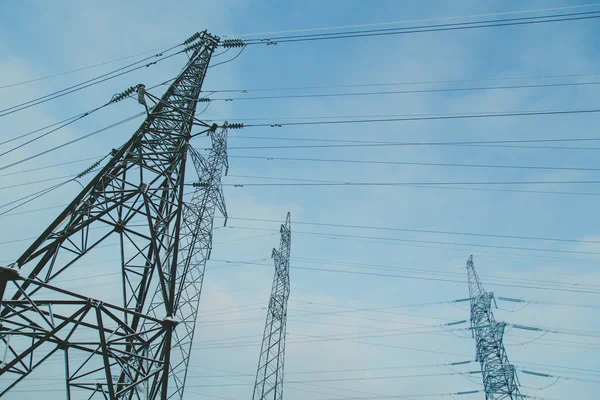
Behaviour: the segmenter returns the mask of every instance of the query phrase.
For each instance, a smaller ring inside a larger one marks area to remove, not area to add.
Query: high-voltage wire
[[[263,146],[235,146],[229,148],[236,150],[265,149],[286,149],[315,148],[334,148],[357,147],[376,147],[399,146],[482,146],[505,147],[506,144],[517,143],[545,143],[598,141],[600,138],[574,138],[570,139],[547,139],[513,140],[481,141],[430,142],[391,142],[369,141],[358,144],[351,144],[303,145]],[[143,112],[111,125],[68,142],[64,142],[50,149],[33,156],[25,158],[7,166],[0,167],[1,171],[11,166],[20,164],[47,153],[84,139],[140,116],[144,114]],[[600,148],[565,147],[515,146],[519,148],[536,148],[559,149],[595,150]],[[366,120],[363,122],[371,122],[374,120]],[[341,142],[351,142],[346,139]]]
[[[489,90],[503,90],[526,89],[540,88],[559,87],[572,87],[594,85],[600,84],[600,81],[592,82],[557,83],[545,84],[518,85],[508,86],[472,87],[433,89],[420,89],[414,90],[392,91],[362,92],[338,93],[323,93],[299,95],[285,95],[263,96],[247,96],[223,98],[210,98],[210,101],[229,101],[252,100],[296,99],[311,99],[333,97],[351,97],[364,96],[387,95],[410,94],[438,93],[455,92],[465,92]]]
[[[466,146],[489,147],[510,147],[505,144],[520,144],[580,142],[591,142],[600,141],[600,137],[574,138],[566,138],[552,139],[548,138],[528,139],[502,140],[472,141],[446,141],[418,142],[378,141],[364,141],[342,140],[322,140],[295,138],[280,138],[270,137],[267,139],[276,140],[307,140],[324,141],[345,142],[345,144],[330,144],[310,145],[282,145],[260,146],[233,146],[229,149],[239,150],[262,149],[290,149],[313,148],[339,148],[366,147],[425,146]],[[552,147],[530,146],[511,146],[514,148],[522,148],[529,149],[533,148],[554,149],[600,150],[600,147]]]
[[[570,166],[532,165],[481,164],[446,163],[424,162],[398,161],[351,159],[310,158],[296,157],[251,156],[249,155],[235,155],[228,158],[250,159],[272,161],[288,161],[311,162],[336,163],[351,163],[362,164],[385,165],[405,165],[430,166],[468,168],[486,168],[509,169],[554,170],[579,171],[600,171],[600,168]],[[72,164],[93,159],[94,157],[74,160],[51,165],[3,174],[0,175],[1,177],[48,169],[54,167]],[[281,138],[269,138],[273,140],[281,140]],[[345,142],[341,139],[340,142]]]
[[[421,280],[435,282],[459,283],[463,283],[465,282],[458,279],[452,279],[435,277],[403,275],[398,274],[343,270],[327,268],[307,267],[294,266],[293,269],[302,270],[321,272],[336,273],[355,275],[360,275],[378,277]],[[494,286],[531,289],[540,290],[575,293],[588,294],[600,294],[600,291],[581,289],[574,289],[555,287],[544,287],[520,284],[516,283],[512,284],[508,283],[494,283]],[[266,264],[255,263],[251,262],[242,262],[234,260],[216,260],[214,261],[237,263],[249,265],[253,265],[266,266]]]
[[[132,115],[128,117],[110,125],[87,134],[57,145],[28,157],[23,158],[17,161],[1,166],[0,167],[0,171],[4,170],[23,163],[29,161],[33,159],[57,150],[65,147],[72,144],[88,138],[125,123],[131,121],[144,115],[146,115],[146,112],[140,112],[140,113]]]
[[[341,119],[348,117],[342,116],[337,117],[335,116],[327,117],[323,116],[291,117],[249,118],[236,118],[229,119],[235,121],[253,121],[268,120],[274,122],[262,123],[243,124],[243,128],[250,127],[273,127],[296,126],[325,125],[376,123],[417,121],[454,120],[469,119],[517,117],[549,115],[591,114],[600,112],[600,108],[588,108],[585,109],[543,110],[521,111],[493,112],[486,112],[469,114],[465,113],[441,114],[411,114],[405,114],[399,117],[381,115],[349,117],[353,119]],[[310,121],[278,122],[284,120],[312,120]],[[212,119],[211,121],[224,121],[220,119]],[[319,119],[329,119],[324,121]]]
[[[167,46],[163,46],[163,47],[150,50],[114,59],[83,67],[61,72],[54,74],[41,77],[13,83],[7,84],[0,86],[0,89],[3,89],[40,81],[45,80],[78,72],[98,67],[139,56],[158,51],[166,52],[168,50]],[[171,49],[175,47],[170,47]],[[166,48],[166,50],[162,50]]]
[[[352,38],[377,37],[385,36],[434,32],[443,32],[497,27],[516,26],[582,20],[587,20],[600,18],[599,11],[587,11],[589,12],[572,13],[530,17],[510,18],[459,23],[424,25],[397,28],[377,29],[357,31],[355,30],[330,33],[323,33],[299,35],[293,35],[263,38],[251,38],[243,40],[242,44],[249,45],[263,44],[274,45],[281,43],[302,42],[337,39]]]
[[[98,84],[150,66],[170,58],[174,56],[186,52],[182,50],[166,56],[162,52],[117,69],[68,87],[28,101],[0,110],[0,117],[11,114],[66,95]],[[158,58],[158,60],[140,66],[134,67],[136,65],[147,61],[153,58]],[[178,45],[164,51],[167,52],[182,45]]]
[[[347,182],[332,182],[318,183],[312,182],[290,183],[237,183],[223,184],[227,186],[239,188],[244,187],[266,187],[273,186],[277,187],[308,186],[320,187],[333,186],[361,186],[365,187],[376,186],[420,186],[443,185],[533,185],[558,184],[600,184],[600,180],[562,180],[558,181],[436,181],[422,182],[418,181],[412,182]]]
[[[49,128],[54,128],[35,137],[0,154],[0,156],[4,155],[30,144],[36,141],[70,125],[106,107],[116,103],[128,97],[138,96],[137,92],[142,84],[135,88],[131,87],[124,92],[116,95],[111,100],[100,106],[88,111],[52,124],[34,130],[26,133],[15,136],[0,143],[1,145],[15,141],[39,132]],[[162,85],[163,83],[144,89],[146,91]]]
[[[297,33],[321,31],[355,28],[362,28],[380,26],[399,25],[409,23],[424,22],[443,21],[461,19],[467,19],[483,17],[500,16],[526,14],[553,11],[574,9],[595,7],[600,6],[600,3],[587,3],[589,4],[573,5],[547,8],[510,11],[454,16],[449,16],[429,18],[425,18],[406,20],[369,23],[355,24],[351,25],[333,26],[314,28],[306,28],[287,30],[265,32],[243,33],[222,35],[225,37],[243,37],[250,36],[279,34],[290,33]]]
[[[535,80],[546,79],[569,78],[579,78],[598,77],[600,74],[596,73],[584,73],[582,74],[539,75],[531,76],[501,77],[478,78],[466,79],[454,79],[430,81],[411,81],[395,82],[377,83],[326,85],[316,85],[288,87],[253,88],[231,89],[224,89],[206,90],[205,92],[210,94],[217,93],[243,93],[273,91],[300,91],[320,89],[335,89],[354,88],[377,87],[402,86],[427,85],[435,85],[465,83],[472,83],[506,81]]]
[[[553,238],[529,236],[505,235],[485,233],[480,232],[474,233],[451,231],[436,230],[416,229],[362,225],[340,224],[316,222],[299,221],[295,221],[295,224],[305,225],[322,226],[346,228],[351,228],[388,231],[397,231],[421,233],[429,233],[451,235],[486,237],[517,239],[567,242],[600,244],[600,241],[559,238]],[[263,222],[277,222],[276,220],[255,218],[239,217],[228,217],[229,220],[237,220]]]
[[[47,170],[50,168],[80,163],[86,161],[95,160],[100,158],[104,156],[97,156],[84,158],[75,160],[67,161],[55,164],[47,165],[39,167],[8,173],[0,174],[0,178],[4,177],[9,176],[26,173],[42,170]]]
[[[440,244],[476,247],[505,249],[516,250],[523,250],[541,252],[552,252],[572,254],[600,255],[600,252],[585,251],[569,250],[551,249],[516,246],[508,246],[488,244],[468,243],[451,242],[445,241],[422,240],[405,238],[379,237],[360,235],[355,235],[335,233],[311,232],[304,232],[300,231],[294,233],[301,235],[306,235],[323,237],[324,236],[329,237],[353,239],[366,239],[386,241],[395,241],[413,243]],[[275,232],[276,230],[265,228],[234,226],[230,226],[229,229],[244,229],[260,231],[268,231]]]
[[[425,166],[451,167],[466,168],[486,168],[509,169],[551,170],[582,171],[600,171],[600,168],[573,167],[569,167],[529,165],[512,165],[490,164],[473,164],[451,163],[418,162],[402,161],[365,160],[359,159],[337,159],[315,158],[289,157],[253,156],[239,156],[232,156],[233,158],[252,159],[271,161],[275,160],[280,161],[322,162],[323,163],[351,163],[362,164],[385,165],[402,165]]]

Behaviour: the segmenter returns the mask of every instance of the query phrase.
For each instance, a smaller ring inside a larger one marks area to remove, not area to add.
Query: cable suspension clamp
[[[140,84],[135,88],[137,88],[138,98],[138,103],[147,107],[146,101],[145,98],[146,91],[145,89],[145,85],[141,84]]]

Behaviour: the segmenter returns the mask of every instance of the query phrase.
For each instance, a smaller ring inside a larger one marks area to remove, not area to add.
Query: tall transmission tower
[[[13,264],[0,268],[0,344],[0,396],[4,395],[58,352],[64,355],[67,399],[84,398],[119,399],[162,399],[182,397],[206,259],[210,254],[215,207],[227,216],[220,182],[222,169],[227,167],[227,126],[220,130],[195,118],[196,107],[211,57],[219,39],[203,31],[183,42],[190,56],[187,64],[162,97],[158,98],[146,92],[141,84],[137,87],[138,101],[146,107],[147,117],[140,127],[124,145],[112,151],[108,161],[75,198]],[[96,261],[108,252],[118,256],[122,304],[113,304],[62,288],[56,279],[89,274],[89,261]],[[188,153],[200,178],[188,206],[183,202]],[[211,134],[213,147],[207,159],[202,157],[189,146],[190,138],[203,133]],[[133,94],[131,89],[114,98],[121,99]]]
[[[274,277],[259,360],[253,395],[253,400],[281,400],[283,396],[283,381],[285,346],[287,306],[290,290],[289,266],[291,243],[291,217],[288,211],[285,223],[280,228],[281,237],[279,250],[273,249],[272,254],[275,266]]]
[[[495,301],[493,293],[484,290],[474,266],[472,255],[466,263],[467,269],[470,299],[471,315],[470,322],[477,348],[476,359],[481,365],[486,400],[517,400],[523,397],[519,392],[517,375],[514,367],[509,362],[503,342],[505,323],[496,321],[492,312],[492,300]]]

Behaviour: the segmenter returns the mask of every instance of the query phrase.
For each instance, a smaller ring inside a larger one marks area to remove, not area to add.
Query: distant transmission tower
[[[519,400],[523,397],[519,391],[515,368],[509,362],[503,342],[505,323],[496,321],[492,313],[491,304],[494,299],[493,293],[484,291],[473,263],[473,255],[467,260],[467,267],[471,312],[470,322],[476,342],[477,349],[476,360],[480,362],[482,371],[484,388],[486,400]]]
[[[266,322],[253,395],[253,400],[281,400],[283,396],[283,381],[286,327],[287,303],[290,291],[289,266],[291,243],[291,217],[288,211],[285,223],[280,228],[281,237],[279,251],[273,249],[272,256],[274,260],[275,270],[270,300],[267,315]]]
[[[205,263],[210,253],[215,208],[226,214],[220,182],[222,169],[227,167],[226,127],[222,131],[195,118],[196,107],[209,63],[219,40],[205,32],[196,34],[183,43],[191,54],[188,63],[160,99],[146,92],[141,85],[116,96],[113,101],[121,100],[137,91],[138,101],[145,106],[148,114],[141,126],[125,144],[113,151],[107,163],[75,198],[14,263],[0,269],[0,344],[0,398],[57,352],[64,355],[67,399],[165,399],[182,397],[189,359]],[[56,286],[55,277],[68,278],[79,271],[85,277],[89,275],[88,264],[107,254],[116,255],[122,276],[121,289],[123,304],[110,304]],[[188,207],[183,203],[188,154],[200,177]],[[212,136],[213,149],[207,159],[192,150],[189,144],[191,137],[205,132]]]

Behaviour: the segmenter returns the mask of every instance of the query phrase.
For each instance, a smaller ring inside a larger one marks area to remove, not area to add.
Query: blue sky
[[[571,252],[600,253],[598,244],[384,231],[303,225],[296,221],[600,241],[597,196],[403,187],[252,187],[224,188],[230,216],[283,221],[288,210],[292,212],[292,252],[285,395],[288,400],[356,397],[359,391],[388,396],[437,394],[480,389],[479,379],[460,375],[357,380],[361,377],[453,373],[444,366],[378,371],[371,368],[441,364],[474,359],[474,343],[467,331],[447,331],[436,325],[469,318],[466,304],[414,306],[468,297],[465,263],[471,253],[486,288],[501,296],[543,301],[600,306],[598,295],[500,286],[494,283],[549,286],[532,279],[599,286],[598,255]],[[471,15],[578,5],[585,2],[547,1],[501,2],[451,1],[310,1],[283,3],[272,1],[168,2],[150,1],[56,2],[0,0],[0,87],[176,44],[200,30],[231,38],[238,34]],[[473,79],[599,73],[598,20],[537,25],[248,47],[237,60],[211,69],[205,81],[204,90],[268,88]],[[346,181],[403,182],[597,180],[598,171],[569,171],[327,163],[247,159],[235,156],[283,157],[597,168],[597,151],[443,146],[354,148],[237,150],[233,147],[299,144],[276,137],[349,140],[411,141],[451,141],[594,137],[598,116],[594,114],[567,115],[246,129],[230,131],[230,174],[225,183],[273,182],[248,176]],[[215,230],[213,260],[209,262],[186,398],[250,398],[273,271],[269,255],[280,239],[275,231],[280,223],[230,219],[228,227]],[[282,118],[597,108],[598,86],[586,86],[372,96],[213,102],[201,118],[247,122],[252,118],[266,118],[270,123]],[[598,309],[529,304],[525,308],[501,302],[496,319],[535,326],[596,331],[592,337],[510,330],[505,338],[509,358],[515,365],[535,371],[600,380],[597,374],[562,367],[598,369]],[[180,56],[51,102],[0,118],[0,138],[9,138],[96,107],[128,87],[142,82],[149,87],[176,75],[186,60]],[[118,103],[32,145],[0,158],[1,166],[106,126],[142,110],[134,101]],[[140,124],[139,119],[1,173],[17,172],[60,162],[103,155],[124,142]],[[16,87],[0,89],[0,109],[93,77],[138,58]],[[542,391],[553,381],[520,374],[524,394],[555,399],[595,399],[598,384],[562,380]],[[35,237],[59,213],[60,208],[1,217],[0,242]],[[92,162],[0,177],[0,187],[78,173]],[[118,301],[117,280],[105,278],[93,282],[79,281],[65,286],[108,301]],[[38,383],[29,382],[6,399],[22,399],[27,388],[49,389],[47,399],[63,398],[57,371],[41,370]],[[78,184],[70,184],[19,211],[65,204],[78,191]],[[596,185],[502,186],[506,189],[600,193]],[[0,190],[0,205],[44,187],[48,182]],[[0,245],[0,262],[13,260],[26,248],[27,240]],[[476,246],[403,242],[396,239],[544,249],[548,251],[485,248]],[[112,269],[114,265],[105,264],[72,273],[79,277]],[[320,312],[403,306],[379,312],[365,311],[324,315]],[[311,268],[406,276],[405,278],[316,271]],[[597,77],[531,81],[527,83],[595,81]],[[378,338],[364,338],[365,332],[386,330],[397,330]],[[460,282],[420,281],[414,277],[446,277]],[[335,234],[377,237],[381,239],[345,239]],[[347,369],[366,369],[355,373],[309,372]],[[434,334],[406,334],[414,330],[440,330]],[[224,268],[224,260],[250,263]],[[213,60],[224,61],[237,53],[233,50]],[[339,378],[358,378],[354,381],[313,382]],[[493,86],[506,81],[468,84],[474,86]],[[209,142],[198,138],[196,145],[203,149]],[[459,371],[477,370],[474,362]],[[466,83],[433,87],[465,87]],[[345,339],[317,341],[324,336]],[[593,142],[572,145],[596,147]]]

